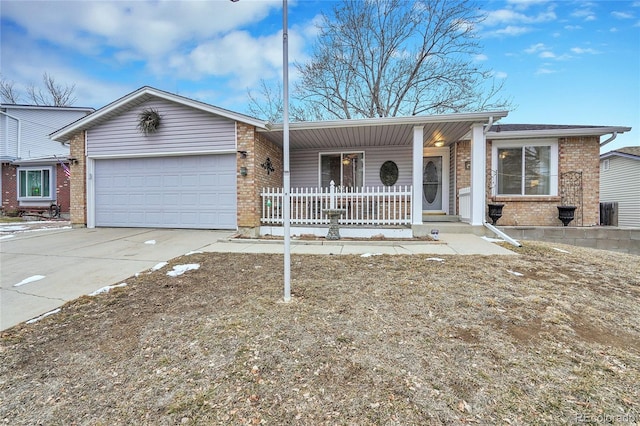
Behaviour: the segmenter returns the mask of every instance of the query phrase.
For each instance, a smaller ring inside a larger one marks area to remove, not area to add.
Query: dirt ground
[[[34,323],[20,325],[2,333],[0,351],[0,422],[12,425],[50,425],[297,424],[304,425],[577,424],[639,424],[640,415],[640,257],[577,247],[526,242],[519,256],[441,256],[442,262],[429,256],[292,256],[292,303],[282,303],[282,255],[194,254],[174,259],[168,266],[125,280],[128,285],[66,304],[60,312]],[[165,275],[174,265],[199,264],[199,268],[175,277]]]

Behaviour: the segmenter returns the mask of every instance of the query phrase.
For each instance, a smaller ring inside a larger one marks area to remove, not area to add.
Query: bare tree
[[[52,106],[69,106],[75,103],[76,99],[74,95],[75,88],[75,84],[69,85],[64,85],[58,84],[52,76],[45,72],[43,75],[43,80],[44,90],[41,88],[37,88],[33,85],[27,86],[27,96],[35,105]]]
[[[294,95],[306,112],[314,118],[366,118],[470,111],[482,108],[506,108],[510,102],[497,98],[502,88],[501,83],[492,81],[492,72],[480,68],[473,61],[474,55],[480,52],[480,46],[476,38],[475,29],[483,17],[469,0],[346,0],[341,4],[334,6],[332,18],[324,14],[319,25],[320,32],[310,62],[297,65],[301,78],[294,88]]]
[[[15,87],[15,82],[7,80],[4,78],[0,78],[0,98],[2,102],[6,103],[15,104],[19,104],[21,97],[19,91]]]

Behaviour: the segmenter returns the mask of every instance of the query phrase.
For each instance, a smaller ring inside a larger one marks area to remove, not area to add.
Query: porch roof
[[[341,120],[289,123],[289,140],[291,149],[324,148],[336,148],[348,146],[361,146],[365,147],[376,146],[410,145],[413,140],[413,127],[418,126],[424,126],[423,139],[426,146],[434,146],[436,141],[444,141],[446,146],[461,139],[468,133],[473,124],[487,124],[492,121],[494,122],[508,115],[508,111],[493,111],[489,112],[463,113],[440,115]],[[256,129],[268,139],[281,147],[283,143],[283,123],[273,124],[270,129]]]

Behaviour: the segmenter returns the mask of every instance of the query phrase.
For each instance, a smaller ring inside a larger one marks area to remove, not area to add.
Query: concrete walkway
[[[257,240],[235,239],[231,231],[115,228],[71,229],[63,223],[57,226],[34,226],[42,229],[30,229],[22,224],[0,224],[0,331],[53,310],[72,300],[106,286],[116,284],[163,261],[167,261],[192,251],[239,253],[283,253],[283,242],[274,240]],[[507,255],[514,253],[474,235],[466,234],[441,234],[439,242],[409,241],[359,241],[341,240],[335,242],[292,240],[291,253],[320,255],[373,254],[408,255],[413,254],[450,255],[462,254]]]

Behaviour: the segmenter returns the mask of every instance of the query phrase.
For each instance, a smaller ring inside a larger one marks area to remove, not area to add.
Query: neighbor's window
[[[339,186],[355,188],[363,186],[364,164],[364,153],[342,153],[320,154],[320,181],[321,187],[329,187],[331,181],[334,181],[335,185]]]
[[[496,195],[557,195],[557,142],[547,143],[495,143],[494,150],[493,169],[496,170],[495,191]]]
[[[52,175],[50,167],[45,169],[19,169],[19,180],[18,184],[19,188],[19,198],[50,198],[51,194],[51,177]]]

